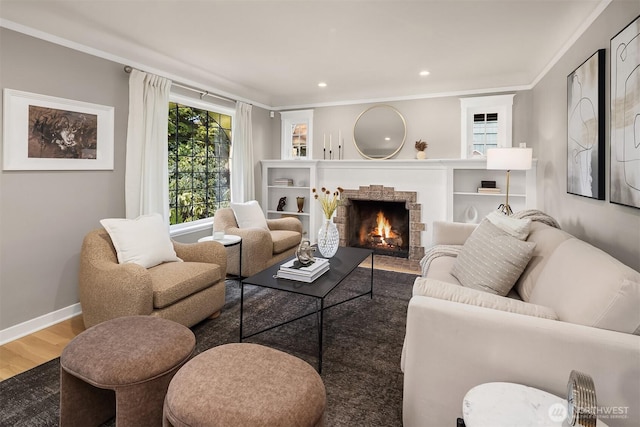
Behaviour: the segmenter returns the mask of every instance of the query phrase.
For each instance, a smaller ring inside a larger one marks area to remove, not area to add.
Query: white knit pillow
[[[506,215],[498,211],[493,211],[486,216],[486,217],[491,223],[514,237],[518,238],[520,240],[525,240],[529,235],[531,224],[531,219],[527,218],[523,219],[517,219]]]
[[[253,200],[245,203],[231,203],[231,207],[233,211],[239,228],[261,228],[269,230],[263,211],[257,201]]]
[[[516,238],[492,224],[486,217],[469,237],[466,241],[452,268],[451,274],[464,286],[503,296],[508,293],[524,270],[532,256],[535,243],[523,241]]]
[[[116,250],[119,264],[130,263],[135,263],[147,268],[166,262],[181,261],[177,256],[170,238],[168,228],[160,214],[141,215],[135,219],[104,219],[99,221],[108,233]]]

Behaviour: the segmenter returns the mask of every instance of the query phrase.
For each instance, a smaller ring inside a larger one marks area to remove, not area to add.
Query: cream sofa
[[[524,384],[564,397],[570,372],[575,369],[593,377],[601,419],[610,426],[640,426],[640,274],[598,249],[562,231],[539,222],[532,222],[527,241],[536,243],[532,258],[511,292],[504,297],[463,287],[451,273],[456,256],[440,256],[431,261],[426,277],[416,279],[407,314],[406,336],[401,365],[404,375],[403,419],[405,427],[454,425],[456,418],[462,416],[462,401],[467,391],[478,384],[500,381]],[[434,222],[433,229],[433,245],[462,245],[476,227],[470,224]]]

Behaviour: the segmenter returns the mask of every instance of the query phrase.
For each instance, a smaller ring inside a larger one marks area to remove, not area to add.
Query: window
[[[488,148],[496,148],[498,145],[498,113],[481,113],[473,115],[473,125],[472,129],[473,133],[473,149],[472,153],[478,153],[476,154],[486,156]]]
[[[512,114],[513,94],[501,95],[466,98],[461,98],[461,158],[485,157],[487,148],[512,147]]]
[[[296,158],[305,159],[312,159],[312,144],[312,134],[313,110],[300,110],[298,111],[281,112],[282,128],[282,151],[281,155],[282,159],[292,159]]]
[[[170,221],[171,225],[184,223],[212,217],[218,208],[229,206],[231,197],[230,188],[230,174],[229,165],[231,145],[232,116],[216,110],[214,106],[202,106],[196,107],[180,102],[169,102],[168,149],[168,168]]]

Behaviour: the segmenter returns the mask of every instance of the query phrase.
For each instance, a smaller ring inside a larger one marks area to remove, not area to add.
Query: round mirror
[[[369,108],[361,113],[358,117],[354,126],[353,138],[356,148],[362,156],[368,159],[387,159],[397,154],[402,147],[404,143],[406,135],[406,125],[404,117],[393,107],[386,105],[377,105]]]

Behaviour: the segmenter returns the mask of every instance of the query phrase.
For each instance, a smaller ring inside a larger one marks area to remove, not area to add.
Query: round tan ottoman
[[[326,396],[325,388],[321,378],[314,368],[302,360],[283,352],[256,344],[242,343],[218,346],[196,356],[183,366],[171,381],[164,403],[164,426],[184,427],[197,426],[254,427],[258,426],[281,427],[310,427],[323,425]]]
[[[195,337],[189,328],[172,321],[150,316],[130,316],[113,319],[91,327],[74,338],[64,349],[60,358],[60,426],[80,426],[99,425],[116,415],[116,426],[157,426],[161,424],[164,398],[171,379],[177,371],[192,355],[195,345]]]

